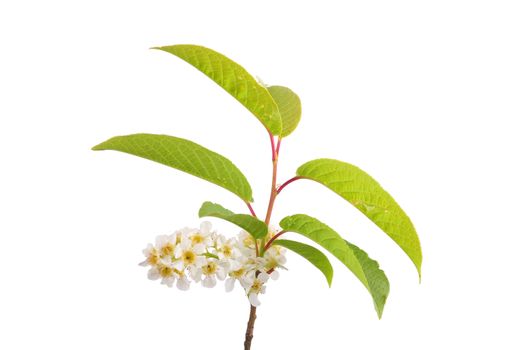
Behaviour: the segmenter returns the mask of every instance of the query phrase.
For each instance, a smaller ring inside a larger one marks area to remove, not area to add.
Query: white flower
[[[161,284],[165,284],[169,287],[172,287],[179,272],[171,261],[167,259],[161,259],[157,265],[151,267],[148,273],[148,278],[152,280],[156,280],[161,278]]]
[[[237,261],[232,263],[231,268],[228,274],[229,278],[226,279],[225,288],[226,292],[230,292],[232,291],[237,280],[243,285],[251,285],[252,281],[250,274],[254,275],[255,271],[249,269],[244,265]]]
[[[177,233],[170,235],[161,235],[156,237],[156,249],[158,250],[161,257],[172,257],[174,254],[177,238]]]
[[[255,239],[248,233],[243,231],[235,238],[228,239],[212,230],[210,222],[203,222],[199,229],[185,228],[175,232],[171,235],[161,235],[157,237],[155,245],[149,244],[143,251],[145,259],[140,265],[149,267],[148,278],[152,280],[161,280],[161,283],[171,287],[175,284],[178,289],[185,290],[190,288],[191,281],[200,282],[204,287],[209,288],[216,286],[218,280],[226,280],[225,287],[226,291],[232,291],[237,280],[244,289],[251,304],[255,306],[261,305],[258,296],[265,292],[268,279],[277,279],[279,275],[277,268],[283,268],[286,261],[284,248],[277,246],[272,246],[265,252],[263,257],[256,256]],[[275,231],[270,231],[269,240]]]
[[[233,238],[227,240],[224,236],[217,236],[215,243],[215,247],[217,254],[220,259],[234,260],[240,256],[240,252],[238,250],[236,246],[236,240]]]
[[[241,231],[237,237],[238,247],[241,251],[250,250],[255,250],[255,241],[254,239],[249,233],[245,231]]]
[[[202,244],[203,245],[207,247],[208,247],[212,246],[213,242],[212,237],[211,237],[213,232],[211,231],[212,227],[211,223],[207,221],[203,222],[202,222],[200,226],[200,230],[195,230],[189,233],[188,237],[194,245]]]
[[[208,259],[207,263],[201,267],[200,275],[203,274],[204,278],[202,281],[202,286],[209,288],[215,287],[216,283],[216,277],[220,280],[224,280],[226,276],[225,268],[225,264],[220,261],[216,259],[210,258],[212,259]]]
[[[145,254],[146,259],[138,265],[143,266],[153,266],[157,265],[160,259],[159,253],[157,249],[151,244],[148,244],[146,248],[143,251],[144,256]]]
[[[264,294],[266,289],[265,283],[268,281],[269,277],[268,273],[260,273],[257,277],[253,279],[252,284],[246,287],[246,292],[251,305],[256,307],[260,305],[260,302],[258,298],[258,294]]]
[[[264,261],[265,259],[264,267],[266,271],[271,271],[277,268],[284,268],[286,261],[285,252],[286,254],[286,249],[280,246],[272,245],[264,254]]]
[[[267,271],[266,268],[266,259],[262,257],[255,257],[253,253],[253,256],[247,257],[246,256],[243,262],[243,263],[248,269],[256,271]]]
[[[179,266],[183,266],[183,268],[192,267],[201,268],[206,262],[206,257],[202,255],[206,253],[206,249],[205,245],[201,244],[193,244],[191,240],[186,238],[182,238],[181,243],[176,247],[174,255],[175,258],[178,262]]]

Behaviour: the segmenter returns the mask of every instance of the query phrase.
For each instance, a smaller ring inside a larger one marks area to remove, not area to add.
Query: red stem
[[[276,158],[273,162],[273,166],[272,183],[269,202],[266,216],[265,221],[266,224],[269,225],[274,204],[276,196],[277,196],[276,181],[277,173],[277,160]]]
[[[271,132],[269,133],[271,145],[272,151],[272,160],[273,162],[277,159],[276,158],[277,153],[275,145],[275,140],[273,135]]]
[[[269,133],[271,142],[272,152],[272,161],[273,165],[272,180],[269,202],[265,220],[266,225],[269,225],[274,204],[275,199],[277,195],[276,180],[277,176],[277,172],[278,156],[276,152],[275,145],[275,141],[272,133]]]
[[[278,188],[277,193],[278,195],[282,190],[282,189],[286,187],[289,184],[295,181],[304,178],[301,176],[295,176],[287,181]]]
[[[277,156],[278,156],[280,149],[282,138],[279,137],[278,142],[277,140],[276,151]]]
[[[256,217],[255,211],[253,209],[250,203],[248,202],[246,202],[247,205],[252,215],[252,216]]]
[[[287,232],[286,230],[283,230],[273,236],[267,243],[264,248],[263,252],[265,252],[272,244],[275,240],[283,234]]]

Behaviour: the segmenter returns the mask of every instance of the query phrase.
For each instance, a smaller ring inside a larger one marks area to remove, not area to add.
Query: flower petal
[[[143,251],[143,255],[144,253],[145,257],[149,257],[154,249],[154,247],[150,242],[144,250]]]
[[[230,292],[234,289],[234,285],[236,280],[233,278],[228,278],[225,283],[225,288],[226,292]]]
[[[208,275],[210,276],[206,276],[202,282],[202,286],[203,286],[207,288],[211,288],[215,287],[216,283],[216,279],[212,276]]]
[[[202,273],[201,268],[192,267],[191,265],[190,272],[191,278],[196,282],[200,282]]]
[[[170,276],[162,279],[161,284],[167,285],[168,287],[172,287],[175,281],[175,277],[174,276]]]
[[[266,273],[260,273],[258,277],[257,277],[261,282],[266,283],[268,281],[269,277],[270,276]]]
[[[183,277],[178,279],[176,285],[178,289],[185,291],[189,289],[190,285],[190,281],[185,276]]]
[[[151,280],[156,280],[160,278],[159,270],[155,267],[152,267],[148,272],[148,278]]]
[[[252,306],[258,307],[261,304],[256,293],[250,293],[248,298]]]
[[[219,267],[216,272],[216,275],[219,280],[224,280],[226,278],[226,274],[224,269]]]
[[[206,257],[202,256],[197,256],[195,260],[194,265],[199,268],[207,264],[207,260]]]
[[[156,248],[160,249],[162,246],[166,244],[168,240],[168,236],[166,235],[160,235],[155,238]]]
[[[205,235],[206,235],[210,234],[212,227],[212,226],[211,222],[207,221],[205,221],[201,223],[200,228],[200,232]]]
[[[206,246],[203,244],[195,244],[192,249],[194,253],[199,254],[204,254],[206,251]]]

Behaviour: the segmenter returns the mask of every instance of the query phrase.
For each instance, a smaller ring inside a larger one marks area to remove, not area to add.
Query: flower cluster
[[[144,250],[145,259],[140,265],[150,267],[148,278],[152,280],[157,280],[161,279],[161,283],[171,287],[175,284],[178,289],[188,290],[192,281],[199,283],[208,288],[212,288],[217,284],[217,280],[225,281],[225,288],[228,292],[233,290],[236,281],[243,287],[250,302],[254,306],[260,305],[258,295],[265,293],[266,283],[269,278],[276,280],[279,276],[277,269],[283,268],[286,261],[284,248],[273,245],[260,256],[256,255],[256,243],[254,238],[244,230],[235,238],[227,238],[213,231],[210,222],[203,222],[199,229],[184,228],[175,232],[171,235],[161,235],[156,238],[155,245],[149,244]]]

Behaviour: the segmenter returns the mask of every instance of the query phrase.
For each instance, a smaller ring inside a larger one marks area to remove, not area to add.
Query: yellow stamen
[[[217,265],[211,261],[204,266],[202,268],[203,273],[206,275],[211,275],[215,273],[217,269]]]
[[[174,271],[171,267],[165,266],[161,266],[159,269],[160,276],[164,278],[169,277],[173,275]]]
[[[191,238],[193,244],[200,244],[204,242],[205,240],[204,236],[197,234],[196,234],[192,236],[192,240]]]
[[[182,255],[182,258],[185,265],[189,265],[193,263],[194,263],[195,259],[196,259],[196,255],[193,251],[189,250],[188,251],[184,251]]]
[[[152,253],[148,256],[147,261],[147,263],[150,265],[157,265],[159,261],[159,257],[158,256],[156,253]]]
[[[231,272],[230,275],[235,278],[239,278],[243,277],[243,276],[246,272],[244,268],[242,268]]]
[[[226,245],[224,245],[222,249],[222,253],[227,257],[231,257],[232,255],[232,250],[230,246]]]
[[[173,244],[169,243],[165,245],[160,249],[162,257],[163,256],[168,256],[173,255],[175,248],[175,247]]]
[[[263,285],[263,284],[259,279],[255,279],[255,280],[252,286],[251,285],[250,293],[253,292],[258,293],[256,294],[260,293],[261,289]]]

